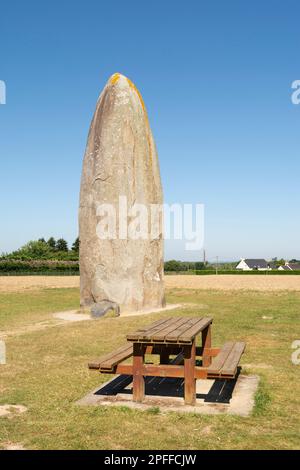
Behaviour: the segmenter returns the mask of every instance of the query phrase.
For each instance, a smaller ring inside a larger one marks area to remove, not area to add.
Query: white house
[[[242,258],[238,265],[237,264],[236,269],[243,270],[243,271],[252,270],[266,270],[270,269],[270,268],[266,260],[262,259],[244,259]]]

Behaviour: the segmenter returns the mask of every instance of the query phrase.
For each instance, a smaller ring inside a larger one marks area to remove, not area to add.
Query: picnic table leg
[[[196,348],[196,344],[195,339],[191,346],[185,346],[184,349],[184,396],[185,404],[190,405],[194,405],[196,401],[196,381],[194,372],[195,372]]]
[[[133,401],[138,402],[142,402],[144,398],[145,394],[145,382],[144,378],[142,374],[142,370],[144,362],[145,347],[141,344],[137,343],[133,343]]]
[[[163,347],[160,352],[160,364],[168,364],[169,362],[169,354],[166,348],[167,347]]]
[[[210,325],[202,331],[202,345],[203,349],[202,358],[202,366],[204,367],[208,367],[211,363],[211,356],[207,355],[205,352],[206,349],[211,348],[211,325]]]

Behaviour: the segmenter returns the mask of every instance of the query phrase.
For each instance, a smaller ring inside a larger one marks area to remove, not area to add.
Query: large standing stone
[[[127,78],[119,74],[114,74],[109,80],[99,98],[91,125],[83,165],[81,185],[79,216],[80,246],[80,272],[81,306],[88,306],[105,300],[115,302],[124,310],[131,311],[147,308],[155,308],[164,306],[163,264],[163,241],[162,228],[157,239],[119,239],[119,219],[117,223],[117,239],[100,239],[96,229],[100,219],[96,209],[100,204],[109,203],[118,209],[120,196],[127,198],[128,209],[135,203],[144,204],[150,209],[150,204],[162,204],[163,199],[158,160],[156,149],[142,97],[133,83]]]

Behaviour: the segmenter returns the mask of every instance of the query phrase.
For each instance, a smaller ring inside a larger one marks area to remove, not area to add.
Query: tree
[[[29,241],[29,242],[18,250],[14,252],[10,255],[12,258],[21,259],[44,259],[49,257],[50,250],[49,246],[46,242],[38,241]]]
[[[57,240],[56,245],[56,250],[59,251],[63,251],[67,252],[68,250],[68,246],[67,241],[62,238],[61,238]]]
[[[164,270],[167,271],[180,271],[181,269],[181,262],[179,261],[173,260],[169,260],[171,261],[166,261],[164,264]]]
[[[284,259],[280,259],[278,260],[277,261],[277,266],[284,266],[285,264],[285,260]]]
[[[52,251],[55,251],[56,247],[56,240],[52,237],[51,236],[47,242],[48,245]]]
[[[197,270],[201,270],[205,268],[205,266],[204,262],[196,262],[195,265],[195,269]]]
[[[46,243],[46,240],[42,237],[43,238],[39,238],[38,241],[41,242]]]
[[[79,251],[80,242],[79,237],[77,237],[72,246],[72,251],[76,252],[77,254]]]

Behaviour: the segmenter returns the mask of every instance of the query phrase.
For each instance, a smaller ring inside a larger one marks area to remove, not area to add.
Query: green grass
[[[79,294],[78,289],[51,289],[33,290],[26,293],[0,293],[0,331],[10,329],[11,327],[24,326],[31,324],[38,321],[50,320],[52,318],[51,313],[58,311],[77,309],[79,305]]]
[[[268,391],[268,387],[266,386],[265,381],[261,379],[258,390],[257,391],[255,397],[255,406],[253,411],[253,415],[258,416],[264,415],[267,412],[269,404],[271,403],[271,397]]]
[[[300,395],[300,367],[291,363],[291,341],[300,338],[300,292],[234,292],[179,290],[174,289],[168,293],[168,302],[191,304],[188,308],[175,310],[171,315],[212,315],[214,319],[213,326],[213,346],[220,346],[227,340],[245,340],[248,348],[242,359],[245,374],[259,374],[261,381],[255,400],[255,408],[250,418],[225,415],[192,415],[176,413],[162,413],[157,406],[147,411],[139,411],[128,408],[90,407],[78,407],[74,402],[110,377],[87,370],[88,361],[125,342],[126,333],[170,313],[150,315],[138,317],[110,318],[45,329],[7,338],[7,365],[0,367],[0,403],[21,404],[28,407],[28,411],[11,419],[0,417],[0,448],[8,442],[19,443],[30,449],[274,449],[300,449],[299,429],[300,415],[299,399]],[[0,329],[16,330],[38,321],[51,319],[50,312],[77,308],[79,298],[77,289],[46,289],[27,293],[0,294]],[[273,318],[263,320],[263,316]]]

